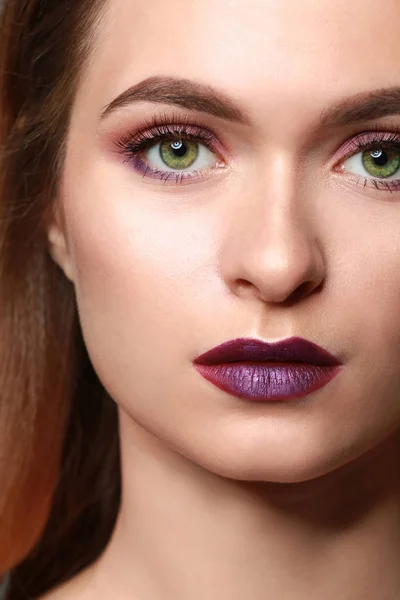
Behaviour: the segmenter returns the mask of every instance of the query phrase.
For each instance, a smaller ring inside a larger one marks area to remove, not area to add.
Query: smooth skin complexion
[[[81,82],[72,112],[59,208],[48,236],[51,254],[74,284],[84,337],[96,372],[119,408],[123,483],[121,511],[111,541],[97,563],[46,596],[47,600],[391,600],[400,598],[400,452],[397,438],[400,427],[400,182],[400,149],[400,91],[400,2],[389,0],[378,6],[375,0],[153,0],[149,2],[109,0],[94,44],[92,61]],[[343,370],[333,381],[301,402],[257,403],[242,401],[216,388],[194,371],[192,361],[200,354],[229,339],[252,336],[270,342],[298,335],[322,346],[342,360]],[[158,141],[129,159],[126,144],[149,135],[149,121],[179,133],[189,149],[185,156],[171,151],[171,133],[160,156]],[[368,151],[355,144],[378,139]]]

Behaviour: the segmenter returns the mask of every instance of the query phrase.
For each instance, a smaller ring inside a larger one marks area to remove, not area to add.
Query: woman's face
[[[74,283],[83,333],[91,360],[105,388],[117,403],[127,431],[141,431],[216,474],[244,480],[296,482],[327,473],[375,447],[400,427],[400,182],[400,153],[393,144],[400,144],[400,91],[394,91],[372,106],[370,94],[400,85],[400,3],[388,0],[378,7],[374,0],[281,0],[178,0],[143,2],[109,0],[90,63],[80,85],[72,113],[61,196],[62,226],[50,229],[53,255]],[[194,370],[192,360],[213,347],[236,337],[253,337],[273,342],[293,335],[309,339],[336,355],[343,364],[341,372],[327,385],[299,401],[261,403],[244,401],[215,387]],[[371,158],[371,140],[386,141],[386,166]],[[187,140],[182,154],[171,146],[171,129]],[[131,97],[112,102],[133,85]],[[161,133],[165,141],[148,139]],[[148,147],[133,145],[144,140]]]

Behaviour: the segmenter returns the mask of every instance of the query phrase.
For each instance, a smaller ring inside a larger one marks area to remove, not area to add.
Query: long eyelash
[[[205,128],[200,123],[196,123],[192,116],[175,113],[170,114],[164,113],[144,121],[136,127],[135,132],[129,132],[115,140],[115,145],[118,151],[127,158],[124,162],[132,161],[138,155],[157,143],[166,139],[183,138],[204,143],[214,153],[218,137],[210,127]],[[360,136],[352,138],[347,144],[346,156],[342,157],[341,161],[360,151],[381,149],[386,147],[395,148],[400,152],[400,125],[396,123],[386,125],[387,131],[383,131],[381,124],[370,127],[368,131],[371,135],[367,141]],[[170,178],[175,179],[176,184],[182,183],[182,179],[202,177],[202,171],[182,172],[168,172],[152,168],[147,166],[142,176],[145,177],[148,171],[166,183]],[[391,192],[400,191],[400,179],[387,181],[377,178],[370,177],[366,178],[359,176],[357,182],[362,181],[364,187],[371,185],[378,189],[386,189]]]
[[[400,149],[400,126],[397,126],[397,131],[386,132],[382,132],[382,130],[377,128],[371,129],[371,131],[377,131],[381,132],[374,137],[367,141],[363,141],[357,138],[350,140],[349,145],[354,151],[369,149],[373,150],[378,148],[380,149],[383,145],[388,146],[390,145]]]
[[[376,125],[370,128],[368,132],[376,132],[371,135],[369,140],[363,140],[359,136],[350,140],[348,144],[348,151],[346,156],[343,160],[360,151],[374,150],[388,148],[394,148],[400,152],[400,127],[398,123],[393,123],[387,127],[391,130],[383,133],[382,126]],[[357,183],[361,180],[364,187],[371,185],[378,190],[385,189],[392,193],[400,190],[400,178],[395,180],[386,181],[381,179],[372,177],[366,178],[359,176]]]
[[[202,126],[194,122],[193,117],[178,115],[176,112],[171,115],[165,113],[159,116],[154,117],[140,124],[136,133],[128,133],[121,136],[115,141],[116,146],[121,150],[128,160],[137,154],[144,151],[156,143],[167,138],[182,138],[204,142],[207,147],[212,150],[216,137],[213,131],[209,129],[207,130]]]

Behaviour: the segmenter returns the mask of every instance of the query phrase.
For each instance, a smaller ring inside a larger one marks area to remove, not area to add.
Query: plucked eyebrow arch
[[[400,86],[394,86],[386,88],[380,88],[372,91],[362,92],[341,101],[334,105],[323,110],[320,116],[320,127],[335,127],[344,126],[353,123],[382,118],[386,116],[396,115],[400,114]]]
[[[178,106],[191,110],[209,114],[233,122],[246,125],[250,124],[250,120],[243,110],[232,101],[228,96],[209,85],[183,78],[168,76],[152,76],[132,86],[103,108],[100,117],[101,121],[115,111],[136,102],[142,101],[160,103]]]
[[[104,119],[119,109],[140,101],[173,105],[191,110],[209,114],[229,121],[245,125],[251,125],[251,120],[246,111],[234,102],[229,96],[210,85],[187,79],[173,76],[154,76],[145,79],[127,89],[103,108],[100,114],[100,120]],[[339,101],[321,111],[317,126],[322,129],[328,127],[338,127],[362,121],[381,118],[387,116],[400,114],[400,86],[392,86],[359,93]]]

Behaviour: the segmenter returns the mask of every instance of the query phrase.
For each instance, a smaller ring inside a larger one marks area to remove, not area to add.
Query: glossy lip
[[[200,355],[194,360],[194,364],[207,365],[227,363],[243,361],[251,361],[255,362],[266,361],[298,362],[323,366],[329,366],[340,365],[341,363],[336,357],[323,348],[312,342],[300,337],[292,337],[273,343],[269,343],[253,338],[239,338],[228,341]]]
[[[201,355],[194,360],[194,367],[199,374],[218,388],[236,397],[253,401],[273,401],[292,400],[306,395],[324,386],[341,371],[342,365],[336,357],[316,344],[299,337],[292,337],[273,344],[250,338],[241,338],[226,342]]]

